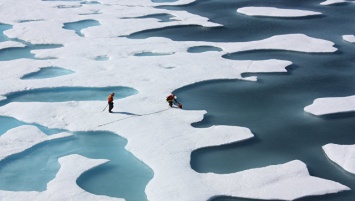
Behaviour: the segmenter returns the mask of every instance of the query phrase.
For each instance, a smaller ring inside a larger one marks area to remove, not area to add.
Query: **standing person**
[[[108,96],[109,113],[112,113],[112,110],[114,106],[113,99],[114,101],[114,95],[116,94],[112,93]]]
[[[177,106],[182,109],[182,104],[180,103],[176,100],[176,96],[174,94],[170,94],[170,95],[166,97],[166,101],[168,102],[170,107],[172,107],[174,102],[175,102],[179,105]]]

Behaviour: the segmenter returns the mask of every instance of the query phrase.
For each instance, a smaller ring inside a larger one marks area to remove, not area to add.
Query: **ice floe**
[[[236,10],[238,11],[236,12],[251,16],[259,16],[278,17],[301,17],[318,15],[322,15],[322,13],[313,11],[309,11],[292,9],[285,9],[270,7],[243,7]]]
[[[350,190],[349,188],[338,183],[310,176],[305,164],[300,161],[296,160],[281,165],[277,165],[243,171],[238,173],[222,175],[218,175],[210,173],[207,176],[209,182],[214,178],[215,189],[222,191],[228,186],[233,186],[237,188],[233,189],[228,189],[226,194],[231,196],[247,198],[254,198],[276,200],[294,200],[301,197],[305,197],[309,195],[320,195],[337,192],[338,191]],[[229,184],[225,184],[223,177],[227,178],[229,177],[233,177],[236,179]],[[280,188],[284,189],[281,193],[279,190]]]
[[[340,97],[319,98],[315,100],[314,101],[311,105],[305,107],[304,110],[315,115],[322,115],[338,113],[351,112],[355,111],[355,94],[354,96]]]
[[[329,158],[330,159],[334,162],[340,166],[345,170],[353,174],[355,174],[355,145],[345,145],[331,144],[327,144],[322,147],[325,152]]]
[[[324,5],[330,5],[342,3],[349,2],[348,0],[327,0],[319,4]]]
[[[343,35],[342,38],[346,41],[350,42],[351,43],[355,43],[355,35]]]

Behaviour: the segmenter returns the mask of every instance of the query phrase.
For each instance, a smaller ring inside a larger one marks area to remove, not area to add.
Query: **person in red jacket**
[[[179,108],[182,109],[182,104],[180,103],[176,100],[176,96],[174,94],[170,94],[170,95],[166,97],[166,101],[168,102],[170,107],[172,107],[174,102],[176,102],[177,103]]]
[[[114,106],[113,99],[114,101],[114,95],[116,94],[112,93],[108,96],[109,113],[112,113],[112,110]]]

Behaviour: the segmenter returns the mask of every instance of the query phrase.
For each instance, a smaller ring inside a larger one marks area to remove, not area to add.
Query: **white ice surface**
[[[319,98],[314,100],[314,101],[311,105],[304,107],[304,111],[311,113],[315,115],[322,115],[338,113],[351,112],[355,111],[355,94],[354,96],[340,97]]]
[[[229,184],[239,188],[224,190],[227,191],[227,195],[236,195],[239,197],[254,197],[272,200],[292,200],[312,194],[315,195],[320,195],[328,193],[336,192],[333,182],[310,176],[306,166],[303,162],[296,160],[284,164],[249,170],[244,171],[232,174],[219,175],[211,173],[207,174],[207,181],[214,181],[215,188],[221,191],[226,187],[224,181],[226,179],[230,177],[235,177],[235,180]],[[341,185],[338,185],[338,189],[350,189]],[[279,189],[284,189],[281,191],[277,190]]]
[[[238,11],[236,12],[251,16],[259,16],[278,17],[301,17],[318,15],[322,15],[322,13],[313,11],[300,10],[292,9],[285,9],[270,7],[243,7],[236,10]]]
[[[332,144],[328,144],[322,147],[325,152],[330,159],[347,171],[353,174],[355,174],[355,145],[344,145]]]
[[[11,129],[2,135],[0,137],[0,143],[1,149],[0,156],[0,160],[2,160],[8,156],[18,153],[30,148],[35,145],[42,142],[55,139],[67,137],[73,135],[65,132],[53,135],[48,136],[40,131],[37,127],[33,126],[20,126],[15,128]]]
[[[18,47],[25,47],[25,45],[23,43],[11,41],[6,41],[4,42],[0,42],[0,50],[11,48]]]
[[[342,38],[347,41],[351,43],[355,43],[355,35],[343,35]]]
[[[59,158],[59,162],[61,167],[55,178],[47,184],[47,188],[44,192],[28,191],[13,192],[11,191],[0,191],[0,196],[1,200],[5,201],[26,200],[42,200],[46,201],[77,200],[101,200],[99,201],[114,200],[118,201],[125,199],[111,198],[107,196],[95,195],[87,192],[80,188],[76,183],[77,178],[83,173],[88,170],[92,168],[107,162],[107,160],[101,159],[89,159],[79,155],[74,155],[76,154]]]
[[[323,2],[322,1],[321,5],[331,5],[340,3],[349,2],[348,0],[327,0]]]
[[[2,0],[0,10],[0,22],[9,24],[14,27],[4,32],[9,37],[18,38],[34,44],[64,44],[61,48],[31,51],[39,58],[54,58],[45,60],[21,59],[1,62],[2,73],[0,75],[0,96],[4,96],[8,93],[39,88],[50,88],[62,86],[83,86],[92,87],[115,86],[127,86],[137,89],[139,94],[115,101],[114,112],[123,112],[110,114],[101,111],[107,103],[103,101],[47,103],[34,102],[26,103],[13,102],[0,108],[0,115],[10,116],[29,123],[36,123],[52,128],[62,128],[74,131],[107,130],[117,133],[128,140],[127,149],[154,170],[154,177],[148,184],[146,191],[149,200],[159,201],[174,200],[180,201],[205,200],[217,195],[228,195],[255,198],[266,198],[285,199],[336,192],[350,189],[338,183],[309,176],[306,166],[299,161],[226,175],[197,173],[190,168],[190,155],[193,150],[204,147],[232,143],[254,137],[249,129],[233,126],[215,126],[208,128],[192,128],[191,123],[203,120],[204,111],[188,111],[176,109],[168,109],[164,97],[177,88],[205,80],[222,79],[243,79],[241,74],[245,72],[283,72],[292,62],[272,59],[258,61],[236,61],[222,58],[223,54],[252,50],[283,50],[310,53],[335,52],[337,50],[332,42],[307,36],[303,34],[290,34],[271,37],[256,41],[225,43],[196,41],[174,41],[164,38],[152,38],[135,40],[119,37],[139,31],[181,25],[198,25],[206,28],[220,26],[203,17],[185,12],[153,8],[153,6],[167,4],[186,4],[192,2],[188,0],[169,3],[154,3],[149,0],[125,0],[118,3],[114,0],[102,0],[100,4],[82,6],[79,2],[27,0],[18,1]],[[78,156],[69,156],[60,159],[62,166],[55,179],[49,183],[46,192],[1,192],[0,197],[9,200],[32,198],[39,200],[64,200],[74,199],[79,200],[101,200],[110,198],[90,194],[77,187],[75,180],[83,172],[104,162],[103,160],[91,160]],[[74,71],[74,74],[43,80],[21,80],[22,75],[35,71],[44,66],[58,66]],[[87,19],[98,20],[101,25],[81,30],[85,37],[80,37],[70,30],[61,29],[64,23],[80,21]],[[135,19],[131,17],[167,13],[173,15],[175,21],[161,23],[155,19]],[[213,46],[221,48],[222,52],[187,53],[188,48],[196,46]],[[163,56],[133,56],[143,52],[168,54]],[[106,61],[95,61],[96,56],[105,56],[110,58]],[[125,112],[142,115],[138,116],[126,115]],[[251,77],[246,80],[256,80]]]

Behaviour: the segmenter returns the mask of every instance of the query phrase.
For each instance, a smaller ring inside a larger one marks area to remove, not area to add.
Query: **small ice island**
[[[251,16],[258,16],[277,17],[303,17],[310,16],[321,15],[323,14],[319,12],[309,11],[300,10],[292,9],[283,9],[271,7],[245,7],[237,9],[237,12],[243,14]]]
[[[353,174],[355,174],[355,145],[342,145],[332,144],[328,144],[322,147],[325,152],[330,159],[340,166],[345,170]]]
[[[304,110],[315,115],[324,115],[338,113],[355,112],[355,94],[354,96],[342,97],[321,98],[316,99],[311,105],[305,107]]]
[[[352,2],[349,0],[327,0],[323,2],[322,1],[321,5],[332,5],[341,3]]]
[[[350,42],[351,43],[355,43],[355,35],[343,35],[343,39],[346,41]]]

